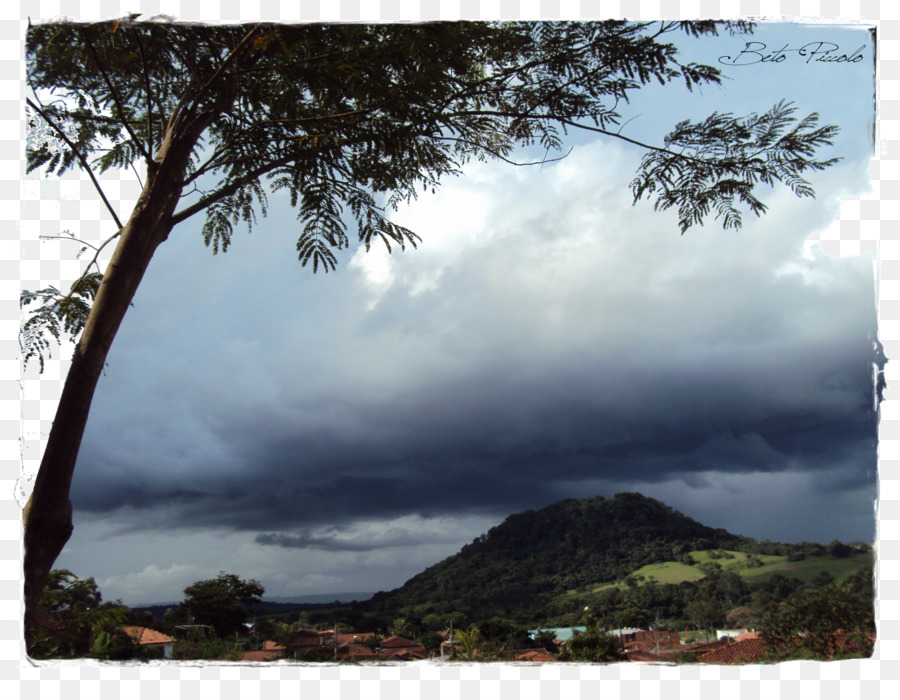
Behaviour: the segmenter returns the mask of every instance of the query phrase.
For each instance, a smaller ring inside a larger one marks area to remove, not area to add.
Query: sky
[[[718,112],[763,112],[784,97],[842,129],[830,154],[843,162],[812,177],[817,199],[797,199],[784,188],[763,192],[769,212],[727,232],[715,221],[680,235],[675,212],[655,212],[647,199],[633,205],[629,185],[643,152],[622,140],[575,135],[568,157],[533,168],[478,162],[391,217],[424,238],[418,249],[401,252],[350,247],[334,273],[314,275],[295,259],[298,224],[286,198],[272,196],[269,214],[251,234],[236,234],[228,253],[215,256],[202,243],[199,216],[178,227],[159,250],[116,339],[96,395],[72,486],[75,532],[56,565],[96,579],[105,597],[133,605],[181,600],[185,586],[225,571],[262,581],[268,597],[388,590],[449,555],[511,514],[562,500],[638,490],[706,524],[755,538],[782,541],[874,540],[877,469],[873,364],[879,360],[873,256],[835,257],[814,240],[834,228],[841,200],[867,192],[874,114],[873,39],[860,27],[763,24],[754,35],[681,42],[694,59],[712,64],[729,55],[726,85],[688,94],[681,85],[643,90],[625,110],[624,136],[656,144],[677,121]],[[864,61],[839,63],[808,61],[792,48],[829,40],[849,55],[861,47]],[[750,62],[786,46],[783,61]]]

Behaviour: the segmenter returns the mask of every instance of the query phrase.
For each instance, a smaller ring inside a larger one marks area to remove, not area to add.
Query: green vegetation
[[[120,602],[102,602],[101,593],[93,578],[80,578],[68,570],[52,570],[48,578],[35,622],[25,627],[26,641],[29,655],[36,659],[89,657],[108,660],[118,660],[134,658],[138,655],[138,650],[131,639],[121,629],[130,611]]]
[[[590,662],[589,663],[621,661],[623,648],[621,640],[617,637],[604,633],[595,622],[589,625],[587,630],[583,632],[576,632],[572,638],[565,646],[559,656],[560,661]]]
[[[796,658],[824,659],[866,657],[872,654],[876,629],[874,617],[874,592],[870,579],[855,574],[840,584],[829,584],[815,591],[801,589],[773,608],[765,616],[763,636],[772,651],[770,655],[773,660]]]

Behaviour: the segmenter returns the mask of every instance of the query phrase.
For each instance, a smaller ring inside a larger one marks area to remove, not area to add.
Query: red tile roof
[[[318,647],[323,645],[323,639],[318,632],[311,630],[298,629],[289,633],[289,644],[293,647]]]
[[[766,654],[768,650],[762,639],[750,639],[729,644],[701,655],[699,660],[703,663],[717,664],[754,663]]]
[[[346,644],[357,644],[374,638],[374,633],[337,633],[337,642],[339,645]]]
[[[706,643],[694,645],[684,648],[683,651],[701,654],[712,651],[733,643],[731,640],[726,639],[722,640],[718,640]]]
[[[638,649],[631,651],[626,651],[625,655],[628,661],[635,662],[672,663],[673,660],[671,656],[665,656],[640,649]]]
[[[340,654],[342,659],[351,657],[358,658],[370,658],[380,656],[374,650],[367,646],[359,644],[348,644],[337,647],[338,654]]]
[[[241,661],[267,661],[276,660],[281,658],[281,652],[279,652],[268,650],[262,650],[260,651],[248,651],[241,653],[240,658]]]
[[[428,658],[427,650],[426,652],[422,646],[422,652],[409,649],[387,650],[379,656],[389,661],[395,660],[410,661],[424,660]]]
[[[382,648],[400,648],[417,647],[421,645],[411,640],[397,636],[393,636],[384,640],[381,644]]]
[[[556,657],[545,650],[541,649],[529,651],[516,657],[517,660],[535,662],[541,663],[546,662],[553,662],[557,661]]]
[[[167,644],[174,643],[175,640],[169,636],[148,628],[139,626],[126,626],[121,628],[134,639],[137,644],[145,645]]]

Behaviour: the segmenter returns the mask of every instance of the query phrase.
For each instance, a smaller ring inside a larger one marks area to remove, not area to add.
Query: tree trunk
[[[170,123],[169,133],[150,168],[144,188],[129,219],[120,232],[120,238],[103,278],[81,337],[76,347],[32,493],[23,513],[25,556],[24,560],[26,633],[32,623],[49,573],[56,559],[72,533],[72,509],[69,494],[76,461],[94,393],[111,345],[156,249],[168,236],[173,226],[172,215],[179,198],[187,159],[208,120],[195,119],[192,123]]]

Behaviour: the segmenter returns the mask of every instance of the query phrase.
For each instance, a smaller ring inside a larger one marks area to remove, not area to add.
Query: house
[[[370,661],[383,659],[383,655],[378,653],[370,647],[362,644],[351,644],[339,645],[336,651],[341,661]]]
[[[333,630],[327,630],[320,633],[323,639],[324,645],[335,645],[340,646],[352,644],[362,644],[369,642],[375,638],[375,633],[365,633],[361,632],[357,633],[352,632],[348,633],[339,633],[335,634]]]
[[[658,651],[662,649],[679,649],[681,646],[680,638],[678,632],[663,630],[637,630],[635,631],[622,633],[620,637],[626,649],[631,649],[647,651]]]
[[[277,642],[269,640],[264,641],[262,646],[262,650],[267,651],[285,652],[285,647],[278,645]]]
[[[394,651],[387,652],[378,656],[385,661],[413,661],[422,660],[422,657],[416,656],[407,651],[406,650],[394,652]]]
[[[324,646],[324,638],[319,632],[312,630],[297,629],[290,632],[288,639],[288,646],[295,649],[299,648],[318,647]]]
[[[728,638],[704,643],[689,645],[684,647],[684,651],[700,655],[716,650],[722,647],[727,646],[734,642]]]
[[[239,659],[241,661],[256,661],[260,662],[265,661],[273,661],[281,658],[282,652],[278,652],[270,650],[259,650],[257,651],[246,651],[241,653]]]
[[[703,663],[728,665],[733,664],[746,664],[755,663],[767,654],[768,650],[763,640],[758,638],[736,642],[732,644],[727,644],[703,654],[699,657],[699,661]]]
[[[267,640],[263,642],[261,650],[249,651],[242,652],[240,656],[240,660],[245,661],[270,661],[280,659],[284,655],[285,647],[278,645],[275,641]]]
[[[423,645],[419,643],[400,637],[392,636],[382,641],[381,646],[382,653],[389,658],[393,656],[401,656],[405,653],[416,659],[427,659],[429,656],[427,651]]]
[[[667,656],[650,652],[642,649],[636,649],[632,650],[627,650],[624,652],[626,659],[630,662],[657,663],[673,663],[673,656],[669,655]]]
[[[139,626],[126,626],[122,628],[140,647],[160,649],[162,653],[163,658],[169,659],[173,657],[173,652],[175,640],[169,636],[148,628]]]

